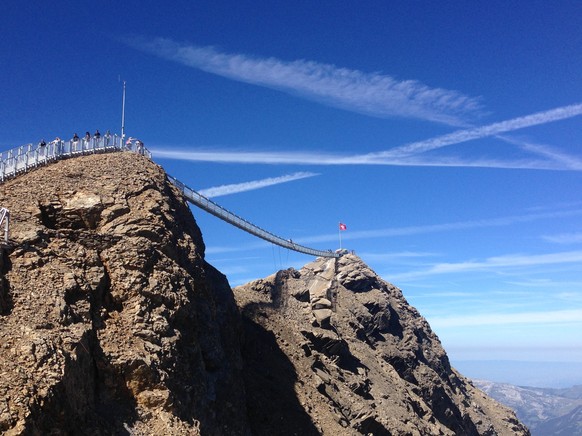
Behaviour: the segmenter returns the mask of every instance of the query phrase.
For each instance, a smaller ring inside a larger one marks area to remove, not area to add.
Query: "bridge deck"
[[[236,227],[260,238],[291,250],[319,257],[327,257],[331,258],[340,256],[339,254],[331,251],[318,250],[300,245],[269,232],[251,223],[210,200],[194,190],[188,187],[178,180],[168,175],[169,180],[180,189],[189,202]]]

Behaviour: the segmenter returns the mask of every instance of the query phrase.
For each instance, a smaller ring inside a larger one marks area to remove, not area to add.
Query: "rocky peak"
[[[252,429],[258,434],[281,433],[275,430],[282,421],[294,429],[282,434],[363,434],[386,435],[400,434],[463,435],[530,434],[511,411],[487,397],[452,368],[439,340],[423,317],[407,303],[399,289],[381,279],[358,256],[347,254],[338,259],[318,259],[298,270],[290,269],[234,289],[235,296],[243,315],[246,348],[243,354],[247,367],[245,372],[247,387],[261,380],[264,394],[249,403],[250,410],[261,417],[260,427]],[[261,355],[260,361],[253,362],[252,355]]]

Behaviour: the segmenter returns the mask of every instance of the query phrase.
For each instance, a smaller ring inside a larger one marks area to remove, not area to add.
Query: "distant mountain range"
[[[519,419],[529,427],[533,436],[552,436],[556,435],[567,436],[575,436],[582,435],[582,385],[562,389],[550,388],[522,387],[509,384],[498,383],[482,380],[473,380],[474,384],[490,396],[503,404],[515,410]]]

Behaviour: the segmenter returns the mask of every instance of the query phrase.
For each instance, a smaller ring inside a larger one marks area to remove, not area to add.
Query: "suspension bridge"
[[[123,136],[105,134],[104,136],[87,138],[76,138],[66,141],[58,139],[48,143],[43,142],[38,145],[29,144],[0,153],[0,183],[38,167],[64,159],[91,154],[109,152],[132,152],[143,155],[151,159],[152,155],[139,140],[124,142]],[[336,258],[342,255],[338,252],[319,250],[294,243],[291,239],[285,239],[259,227],[219,205],[196,191],[190,188],[172,176],[168,175],[168,180],[180,190],[188,202],[232,225],[255,236],[279,246],[298,252],[318,257]],[[4,225],[4,239],[8,241],[9,221],[9,210],[0,207],[0,228]]]

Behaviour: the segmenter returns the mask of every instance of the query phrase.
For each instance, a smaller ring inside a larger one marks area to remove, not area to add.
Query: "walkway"
[[[330,251],[325,251],[314,249],[297,244],[289,240],[282,238],[259,227],[249,222],[224,208],[192,189],[188,187],[178,180],[168,175],[169,180],[180,189],[188,201],[198,207],[223,220],[253,235],[280,246],[298,252],[320,257],[327,257],[331,258],[340,257],[340,254]]]

